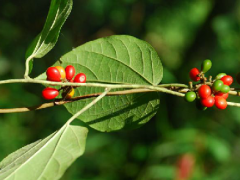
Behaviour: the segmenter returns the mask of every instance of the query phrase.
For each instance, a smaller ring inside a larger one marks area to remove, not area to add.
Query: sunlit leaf
[[[87,82],[112,83],[140,84],[145,85],[156,85],[160,83],[163,74],[163,70],[161,62],[155,50],[146,42],[130,36],[121,35],[123,36],[113,36],[89,42],[75,49],[63,56],[60,60],[62,66],[73,65],[78,73],[82,72],[86,74],[87,78]],[[100,131],[112,131],[124,128],[135,128],[149,121],[156,114],[160,101],[158,95],[155,91],[150,93],[143,93],[105,97],[98,103],[80,116],[79,119],[85,122],[90,126]],[[65,105],[70,113],[74,114],[82,108],[92,100],[92,98],[70,103]],[[75,89],[75,96],[103,92],[103,88],[84,87],[80,87]],[[43,74],[37,78],[42,79],[46,78],[46,74]]]
[[[45,23],[44,27],[40,34],[36,37],[29,47],[26,54],[26,58],[30,57],[31,55],[31,59],[36,58],[40,58],[47,54],[55,45],[58,39],[61,28],[69,15],[71,11],[72,7],[72,0],[52,0],[51,3],[46,22]],[[32,69],[32,62],[30,62],[30,69]]]
[[[70,125],[64,125],[60,130],[52,134],[44,139],[31,144],[24,147],[11,154],[3,160],[0,164],[0,179],[9,180],[13,179],[18,180],[29,179],[46,179],[57,180],[63,175],[65,171],[78,157],[82,155],[85,149],[85,143],[87,135],[88,129],[83,127]]]

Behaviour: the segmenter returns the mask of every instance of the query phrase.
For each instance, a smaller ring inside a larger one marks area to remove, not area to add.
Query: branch
[[[34,55],[32,55],[28,57],[25,63],[25,69],[24,78],[26,79],[30,79],[29,74],[29,62],[33,59]]]
[[[227,102],[228,106],[231,106],[240,107],[240,103],[231,102]]]
[[[74,115],[68,120],[66,124],[69,124],[76,118],[91,107],[104,97],[111,89],[110,88],[106,88],[105,91],[90,103],[83,108]]]
[[[35,106],[30,107],[14,108],[4,109],[0,109],[0,114],[3,113],[11,113],[26,112],[30,111],[43,109],[45,108],[49,108],[55,106],[62,105],[68,103],[74,102],[80,100],[90,98],[99,96],[99,95],[103,93],[93,93],[95,94],[91,94],[75,97],[74,98],[67,100],[57,99],[53,102],[46,103]],[[145,89],[132,89],[130,90],[119,91],[113,92],[109,92],[105,95],[107,96],[124,95],[129,94],[140,93],[149,92],[153,92],[153,90]]]
[[[16,79],[4,80],[0,81],[0,85],[2,84],[17,83],[27,83],[42,84],[54,86],[58,86],[67,87],[65,86],[80,87],[82,86],[87,87],[97,87],[115,89],[131,89],[129,90],[119,91],[108,93],[107,94],[108,96],[115,95],[131,94],[134,93],[149,92],[153,91],[166,93],[171,94],[177,96],[184,97],[185,93],[189,91],[189,86],[184,84],[173,83],[173,84],[150,85],[127,84],[116,84],[94,83],[82,83],[60,82],[55,82],[44,80],[39,80],[27,78],[28,79]],[[37,110],[45,108],[52,107],[56,105],[60,105],[71,102],[87,98],[95,97],[99,95],[99,93],[94,93],[96,94],[91,94],[73,98],[69,100],[66,100],[58,99],[54,102],[46,103],[36,106],[30,107],[17,108],[7,109],[0,109],[0,113],[7,113],[24,112],[33,110]],[[233,95],[240,96],[240,92],[233,90],[237,90],[237,88],[231,88],[231,90],[228,94]],[[235,106],[240,107],[237,103],[228,102],[230,106]],[[195,84],[193,89],[197,90],[201,85],[202,84]],[[207,84],[211,85],[213,84],[208,82]]]
[[[60,82],[56,82],[44,80],[28,79],[9,79],[11,80],[6,80],[0,81],[0,86],[1,84],[18,83],[28,83],[43,84],[55,86],[59,85],[60,86],[65,86],[82,87],[80,86],[89,87],[98,87],[116,89],[120,89],[118,88],[127,89],[148,89],[160,92],[162,92],[178,96],[183,97],[184,97],[184,94],[170,90],[164,87],[160,87],[156,85],[147,85],[129,84],[114,84],[96,83],[78,83]],[[184,86],[186,86],[185,84]]]

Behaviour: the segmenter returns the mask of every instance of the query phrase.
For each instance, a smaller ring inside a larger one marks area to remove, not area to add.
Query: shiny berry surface
[[[227,102],[225,98],[221,97],[215,97],[215,106],[219,109],[225,109],[227,106]]]
[[[202,85],[198,90],[199,97],[205,99],[203,98],[208,98],[211,94],[211,88],[207,85]]]
[[[55,66],[55,68],[57,68],[60,73],[61,77],[61,79],[65,79],[66,77],[65,69],[61,66]]]
[[[226,93],[228,93],[230,91],[230,87],[227,85],[223,85],[222,89],[221,87],[221,92]]]
[[[213,106],[215,102],[215,98],[211,96],[207,97],[209,98],[201,99],[201,104],[206,107],[212,107]]]
[[[197,68],[194,68],[190,70],[189,75],[192,80],[196,82],[200,80],[200,77],[197,76],[201,73],[200,72]]]
[[[224,84],[230,86],[233,82],[233,78],[229,75],[225,75],[227,76],[224,76],[220,79],[222,80]]]
[[[65,69],[66,74],[66,78],[68,81],[72,80],[73,76],[74,78],[75,73],[75,69],[72,65],[68,65]]]
[[[217,97],[224,97],[222,98],[227,99],[229,95],[228,93],[227,93],[218,92],[214,94],[216,98]]]
[[[61,81],[61,75],[57,68],[53,67],[49,67],[46,72],[47,76],[47,80],[52,81]]]
[[[185,95],[185,100],[188,102],[193,102],[196,98],[196,93],[194,92],[187,92]]]
[[[85,83],[86,81],[86,75],[84,73],[80,73],[76,75],[74,79],[74,82],[77,83]]]
[[[212,87],[215,92],[221,91],[222,88],[224,84],[223,85],[223,81],[219,80],[217,80],[213,83]]]
[[[212,64],[211,60],[207,59],[205,60],[204,60],[201,66],[201,70],[204,74],[205,73],[211,69],[212,65]]]
[[[216,79],[221,79],[222,77],[228,75],[225,73],[219,73],[216,77]]]
[[[44,99],[49,100],[53,99],[58,96],[59,93],[57,89],[49,87],[45,88],[42,92],[42,95]]]

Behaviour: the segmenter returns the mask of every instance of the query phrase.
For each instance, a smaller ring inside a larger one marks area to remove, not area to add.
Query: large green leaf
[[[134,37],[122,35],[123,36],[113,36],[99,39],[85,44],[73,50],[65,55],[60,59],[61,65],[65,67],[70,64],[75,67],[77,72],[84,72],[87,76],[87,82],[118,83],[138,84],[149,85],[156,85],[160,83],[163,73],[162,64],[155,50],[146,42],[135,38]],[[156,113],[160,103],[158,93],[153,92],[149,93],[145,93],[125,95],[105,97],[98,103],[80,116],[78,118],[85,122],[92,127],[100,131],[112,131],[124,128],[134,128],[149,121],[154,114]],[[86,99],[76,102],[70,103],[65,105],[70,113],[74,114],[91,101],[93,99]],[[98,92],[103,92],[103,88],[84,87],[75,89],[75,96],[90,94]],[[38,77],[40,79],[47,78],[44,74]]]
[[[45,23],[44,27],[40,34],[36,37],[29,47],[26,54],[26,58],[30,57],[31,55],[31,59],[36,58],[40,58],[47,54],[55,45],[58,39],[61,28],[69,15],[71,11],[72,7],[72,0],[52,0],[51,3],[46,22]],[[31,70],[32,63],[30,64],[30,68]]]
[[[84,127],[69,125],[64,125],[60,130],[52,134],[44,139],[31,144],[24,147],[11,154],[3,160],[0,164],[0,180],[11,180],[43,180],[41,179],[48,180],[56,180],[60,178],[68,167],[80,156],[82,155],[85,149],[85,143],[87,135],[88,130]]]

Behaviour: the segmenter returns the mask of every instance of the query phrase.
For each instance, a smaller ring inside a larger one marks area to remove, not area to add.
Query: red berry
[[[222,98],[227,99],[229,95],[228,93],[227,93],[218,92],[214,94],[216,98],[217,97],[224,97]]]
[[[225,109],[227,106],[227,102],[225,98],[221,97],[215,97],[215,106],[219,109]]]
[[[61,76],[61,79],[65,79],[66,77],[66,73],[63,67],[61,66],[55,66],[55,68],[57,68]]]
[[[74,79],[74,82],[77,83],[85,83],[86,81],[86,75],[84,73],[80,73],[76,75]]]
[[[212,91],[211,93],[211,88],[207,85],[203,85],[198,89],[198,93],[201,99],[202,97],[203,99],[207,98],[211,95]]]
[[[233,82],[233,78],[229,75],[225,75],[227,76],[224,76],[220,79],[222,80],[224,84],[230,86]]]
[[[65,69],[66,75],[66,79],[69,81],[74,77],[75,73],[75,69],[72,65],[68,65]]]
[[[49,87],[45,88],[42,92],[42,95],[44,99],[49,100],[53,99],[58,96],[59,93],[57,89]]]
[[[61,81],[61,75],[57,68],[53,67],[49,67],[46,72],[47,75],[47,79],[51,81]]]
[[[214,97],[210,96],[208,98],[202,99],[201,100],[201,104],[206,107],[212,107],[214,105],[215,101]]]
[[[194,81],[199,81],[200,79],[200,77],[198,76],[200,73],[200,71],[196,68],[194,68],[190,70],[189,74],[190,78]]]

